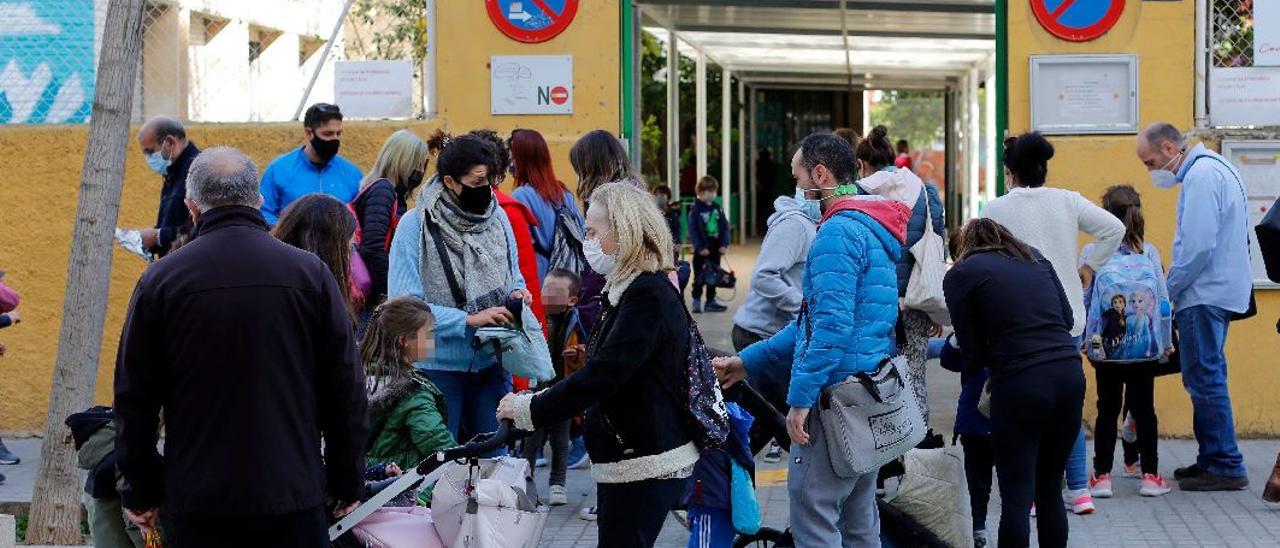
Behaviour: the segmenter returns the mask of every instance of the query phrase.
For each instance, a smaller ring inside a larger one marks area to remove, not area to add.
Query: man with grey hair
[[[177,244],[188,236],[192,225],[183,203],[189,167],[201,150],[188,139],[184,127],[175,119],[164,116],[156,116],[147,121],[139,130],[137,137],[139,147],[146,160],[148,167],[163,178],[155,227],[140,229],[143,249],[158,258],[166,255]]]
[[[1236,168],[1218,154],[1199,144],[1190,149],[1183,134],[1171,124],[1161,122],[1148,127],[1138,138],[1137,155],[1147,168],[1154,186],[1167,189],[1182,184],[1178,202],[1173,255],[1167,278],[1169,294],[1174,304],[1183,381],[1193,403],[1193,426],[1200,450],[1195,464],[1174,471],[1183,491],[1243,490],[1249,485],[1243,458],[1237,446],[1227,379],[1227,366],[1224,350],[1230,320],[1251,308],[1252,282],[1245,187]]]
[[[162,509],[166,542],[179,546],[270,546],[327,547],[327,519],[350,512],[362,493],[363,454],[367,435],[367,399],[347,305],[331,272],[317,257],[272,238],[261,212],[256,165],[244,154],[228,147],[205,150],[190,166],[186,203],[196,225],[189,243],[145,271],[134,292],[121,336],[114,379],[117,465],[127,484],[120,491],[127,517],[144,529],[154,529]],[[156,450],[160,413],[165,421],[164,457]]]

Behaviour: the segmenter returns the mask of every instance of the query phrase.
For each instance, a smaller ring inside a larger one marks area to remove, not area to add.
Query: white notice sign
[[[1251,262],[1255,286],[1277,287],[1267,277],[1258,242],[1253,227],[1259,224],[1280,195],[1280,141],[1223,141],[1222,146],[1223,155],[1239,170],[1246,188],[1249,229]]]
[[[1209,80],[1209,113],[1212,125],[1220,127],[1263,126],[1280,124],[1280,67],[1239,67],[1235,68],[1212,68]]]
[[[573,58],[569,55],[549,55],[545,56],[492,56],[491,61],[491,114],[498,115],[535,114],[573,114]]]
[[[410,118],[413,113],[413,70],[411,61],[392,60],[388,61],[336,61],[334,69],[334,101],[341,109],[345,116],[356,118]]]
[[[1138,98],[1137,55],[1037,55],[1030,58],[1031,121],[1033,129],[1049,134],[1087,134],[1136,133],[1138,129]]]
[[[1257,1],[1253,3],[1254,55],[1254,66],[1280,66],[1280,2],[1272,1]]]

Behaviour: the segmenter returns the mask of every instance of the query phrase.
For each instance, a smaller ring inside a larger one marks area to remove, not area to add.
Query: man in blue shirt
[[[1189,149],[1183,133],[1168,123],[1156,123],[1144,131],[1138,138],[1137,154],[1149,170],[1153,184],[1161,189],[1182,185],[1178,203],[1172,263],[1168,271],[1168,290],[1175,307],[1175,320],[1180,337],[1179,346],[1184,385],[1193,402],[1193,426],[1200,450],[1195,464],[1174,471],[1183,491],[1244,490],[1249,484],[1241,453],[1237,445],[1229,392],[1224,347],[1231,315],[1248,310],[1252,286],[1245,187],[1236,168],[1201,144]]]
[[[307,194],[316,193],[328,194],[345,203],[352,201],[358,192],[362,173],[355,165],[338,155],[342,130],[343,116],[337,104],[317,103],[307,109],[304,119],[304,133],[306,141],[301,147],[280,156],[270,163],[263,174],[260,188],[263,196],[262,213],[269,224],[275,225],[286,208],[294,201]]]

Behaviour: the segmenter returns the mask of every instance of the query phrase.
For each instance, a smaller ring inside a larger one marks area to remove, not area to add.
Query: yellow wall
[[[1058,40],[1040,27],[1027,2],[1009,1],[1009,133],[1017,134],[1030,130],[1029,91],[1029,56],[1043,54],[1076,54],[1131,53],[1139,56],[1139,127],[1158,121],[1166,121],[1188,131],[1194,123],[1194,2],[1127,2],[1124,15],[1109,33],[1094,41],[1079,44]],[[1050,165],[1049,184],[1075,190],[1098,202],[1106,186],[1125,183],[1134,185],[1143,195],[1148,240],[1159,247],[1167,263],[1171,255],[1177,191],[1162,191],[1151,186],[1144,166],[1135,157],[1135,135],[1107,136],[1051,137],[1057,152]],[[1266,436],[1280,434],[1280,413],[1270,392],[1275,382],[1276,351],[1280,345],[1273,323],[1280,314],[1280,292],[1258,292],[1259,315],[1253,319],[1232,324],[1227,349],[1231,391],[1239,435]],[[1167,435],[1191,436],[1191,405],[1178,375],[1157,380],[1156,400],[1161,432]],[[1085,414],[1091,417],[1096,413],[1094,389],[1089,388]],[[1088,370],[1089,386],[1095,384]]]
[[[573,188],[575,180],[567,159],[568,150],[577,137],[595,128],[618,131],[618,13],[616,0],[584,2],[570,28],[550,42],[527,46],[504,37],[491,25],[482,2],[438,2],[440,116],[427,122],[347,122],[341,154],[367,170],[385,138],[396,129],[408,128],[422,137],[441,125],[456,134],[485,126],[505,133],[516,127],[538,129],[548,138],[558,176]],[[4,280],[22,294],[23,324],[0,331],[0,340],[8,345],[8,355],[0,359],[0,430],[10,434],[39,432],[43,426],[57,347],[71,235],[88,126],[0,126],[0,157],[6,161],[0,178],[0,269],[8,271]],[[490,117],[488,56],[497,54],[574,54],[575,112],[574,116]],[[264,168],[271,159],[302,142],[300,123],[273,124],[207,124],[187,126],[189,137],[202,147],[225,145],[242,149]],[[139,258],[116,247],[95,401],[109,403],[115,352],[128,298],[145,265]],[[162,180],[147,169],[135,141],[136,128],[131,133],[118,226],[139,227],[153,225]]]

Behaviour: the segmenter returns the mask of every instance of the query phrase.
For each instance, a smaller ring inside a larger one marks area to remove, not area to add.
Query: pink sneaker
[[[1141,467],[1140,463],[1126,464],[1124,466],[1124,471],[1123,476],[1126,478],[1138,478],[1142,477]]]
[[[1077,515],[1086,515],[1094,513],[1096,509],[1093,498],[1087,488],[1075,491],[1069,491],[1068,497],[1072,500],[1071,507],[1072,512]]]
[[[1139,495],[1147,497],[1157,497],[1171,492],[1171,488],[1164,478],[1155,474],[1145,474],[1142,478],[1142,482]]]
[[[1111,498],[1113,495],[1112,480],[1110,474],[1104,474],[1101,476],[1095,476],[1090,478],[1088,485],[1089,493],[1095,498]]]

